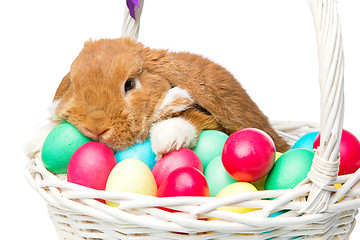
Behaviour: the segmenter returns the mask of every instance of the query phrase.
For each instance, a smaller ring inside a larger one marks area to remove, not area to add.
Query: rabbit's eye
[[[133,78],[129,78],[126,82],[124,86],[125,93],[130,90],[134,88],[135,86],[135,80]]]

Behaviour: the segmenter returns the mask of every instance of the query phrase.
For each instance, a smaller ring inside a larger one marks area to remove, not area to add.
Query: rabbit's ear
[[[218,91],[211,86],[207,85],[203,90],[201,87],[195,87],[181,86],[189,92],[191,96],[197,104],[212,115],[217,121],[219,123],[225,128],[231,131],[234,129],[242,128],[245,124],[239,115],[241,116],[241,114],[235,114],[233,107],[234,103],[228,101],[222,96],[218,93]]]
[[[64,95],[69,87],[71,83],[70,75],[70,71],[62,80],[55,94],[53,101],[56,101],[62,99]]]

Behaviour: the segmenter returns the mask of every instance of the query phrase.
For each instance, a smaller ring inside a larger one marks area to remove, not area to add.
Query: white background
[[[87,39],[113,38],[120,37],[125,0],[30,0],[14,0],[0,2],[0,77],[1,165],[0,177],[1,191],[1,235],[10,239],[56,239],[56,234],[46,211],[46,205],[38,193],[31,189],[24,177],[24,170],[27,160],[23,153],[23,149],[27,136],[39,126],[58,85]],[[156,48],[166,48],[177,51],[188,51],[204,55],[226,67],[235,75],[264,112],[272,120],[296,120],[320,122],[317,50],[312,18],[306,0],[224,0],[179,0],[175,1],[163,0],[147,0],[143,13],[140,39],[145,45]],[[339,11],[342,24],[345,55],[345,128],[356,133],[360,133],[359,93],[360,83],[360,2],[356,0],[339,0]],[[360,239],[360,226],[356,226],[352,239]]]

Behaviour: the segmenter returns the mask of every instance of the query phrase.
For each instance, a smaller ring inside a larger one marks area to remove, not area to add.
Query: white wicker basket
[[[31,164],[26,169],[26,176],[33,188],[38,191],[47,203],[50,216],[61,239],[214,239],[288,239],[295,238],[348,239],[354,227],[357,210],[360,205],[360,187],[358,183],[360,176],[360,170],[353,174],[337,177],[339,161],[339,146],[343,121],[343,56],[341,32],[336,0],[308,0],[314,18],[318,49],[321,97],[321,124],[297,122],[274,122],[273,127],[291,143],[305,133],[320,129],[322,137],[320,147],[316,152],[312,167],[307,178],[294,189],[284,190],[261,191],[221,198],[203,197],[184,197],[160,198],[130,193],[110,192],[94,190],[61,180],[44,168],[39,153],[31,160]],[[137,21],[133,20],[126,11],[124,20],[123,35],[137,38],[142,7],[136,11]],[[244,214],[239,214],[220,210],[216,208],[230,205],[260,209]],[[106,199],[120,204],[118,208],[111,207],[97,201],[93,198]],[[271,213],[285,209],[289,211],[276,217],[268,218]],[[157,208],[159,206],[180,210],[182,212],[170,212]],[[335,183],[344,183],[340,189],[333,187]],[[216,218],[219,220],[207,221],[206,218]]]

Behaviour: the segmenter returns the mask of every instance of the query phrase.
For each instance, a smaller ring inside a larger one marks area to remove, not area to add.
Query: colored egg
[[[137,159],[142,161],[151,169],[153,168],[156,162],[155,160],[156,156],[151,147],[151,143],[149,139],[142,143],[138,143],[131,147],[123,151],[122,151],[115,153],[115,155],[117,162],[119,162],[125,159],[132,158]]]
[[[251,182],[251,184],[252,184],[259,190],[265,190],[265,183],[267,176],[266,174],[266,176],[254,182]]]
[[[271,169],[275,161],[275,144],[268,134],[261,130],[253,128],[245,128],[235,132],[229,136],[224,145],[222,156],[223,165],[229,174],[235,179],[241,182],[253,182],[265,177]]]
[[[342,185],[341,183],[338,183],[333,185],[338,189],[339,189],[343,186]],[[344,197],[344,196],[340,198],[337,202],[340,202]]]
[[[277,217],[289,211],[287,210],[280,210],[282,211],[278,211],[273,213],[269,216],[270,218]]]
[[[276,152],[275,156],[275,160],[276,162],[278,158],[283,155],[283,153],[277,152]]]
[[[360,167],[360,143],[356,136],[354,135],[350,132],[344,129],[342,132],[342,136],[341,137],[339,150],[340,156],[340,162],[339,171],[338,175],[342,175],[349,174],[356,172]],[[318,148],[320,145],[320,133],[316,138],[313,145],[314,149]]]
[[[193,167],[181,167],[171,172],[168,176],[163,182],[159,188],[157,195],[159,197],[167,197],[188,196],[204,196],[209,197],[210,195],[209,188],[205,177],[202,172],[197,169]]]
[[[229,185],[220,191],[216,196],[217,197],[222,197],[231,196],[237,194],[245,194],[245,193],[257,191],[256,187],[251,184],[252,183],[242,182],[237,182]],[[219,207],[218,210],[224,210],[233,212],[238,213],[245,213],[256,210],[258,209],[253,208],[235,207],[229,206],[222,206],[224,207]]]
[[[221,155],[223,147],[225,142],[228,137],[228,135],[220,131],[214,130],[205,130],[200,133],[197,144],[193,150],[198,156],[200,159],[202,163],[204,169],[206,169],[207,165],[216,157]]]
[[[106,186],[106,191],[120,191],[129,192],[147,195],[156,196],[157,192],[157,188],[155,180],[153,176],[149,167],[143,162],[137,159],[125,159],[120,162],[114,167],[109,176]],[[116,208],[119,205],[117,203],[106,201],[107,204]]]
[[[157,162],[152,170],[154,176],[158,187],[160,187],[161,183],[167,178],[172,171],[178,168],[187,166],[188,167],[194,167],[203,172],[202,164],[198,156],[191,150],[186,148],[181,149],[172,151],[171,153],[164,155],[162,159]]]
[[[284,153],[275,163],[272,169],[268,175],[265,182],[265,190],[286,189],[292,189],[303,180],[307,177],[307,175],[311,168],[312,162],[314,156],[314,152],[310,150],[306,149],[298,148],[300,149],[294,149]]]
[[[230,176],[225,169],[222,163],[221,156],[217,156],[219,157],[214,158],[208,165],[204,172],[204,174],[207,180],[210,192],[210,196],[215,197],[218,193],[220,191],[225,187],[237,181]]]
[[[259,190],[265,190],[265,183],[267,175],[266,176],[254,182],[250,182]],[[282,155],[284,155],[282,154],[284,153],[276,152],[275,157],[275,162],[276,162],[278,158]]]
[[[69,163],[68,167],[67,178],[68,181],[74,183],[84,186],[99,190],[105,190],[107,180],[109,175],[111,171],[115,166],[117,162],[113,153],[107,146],[99,142],[89,142],[78,148],[72,156]]]
[[[81,133],[71,124],[66,122],[60,124],[51,131],[47,137],[43,145],[41,155],[44,166],[50,171],[56,174],[63,174],[67,172],[68,165],[71,157],[76,150],[81,146],[86,143],[93,141],[86,137]]]
[[[292,149],[303,148],[311,150],[313,150],[313,147],[314,141],[316,137],[319,133],[318,131],[316,132],[311,132],[304,135],[299,138],[295,143],[292,148]]]

